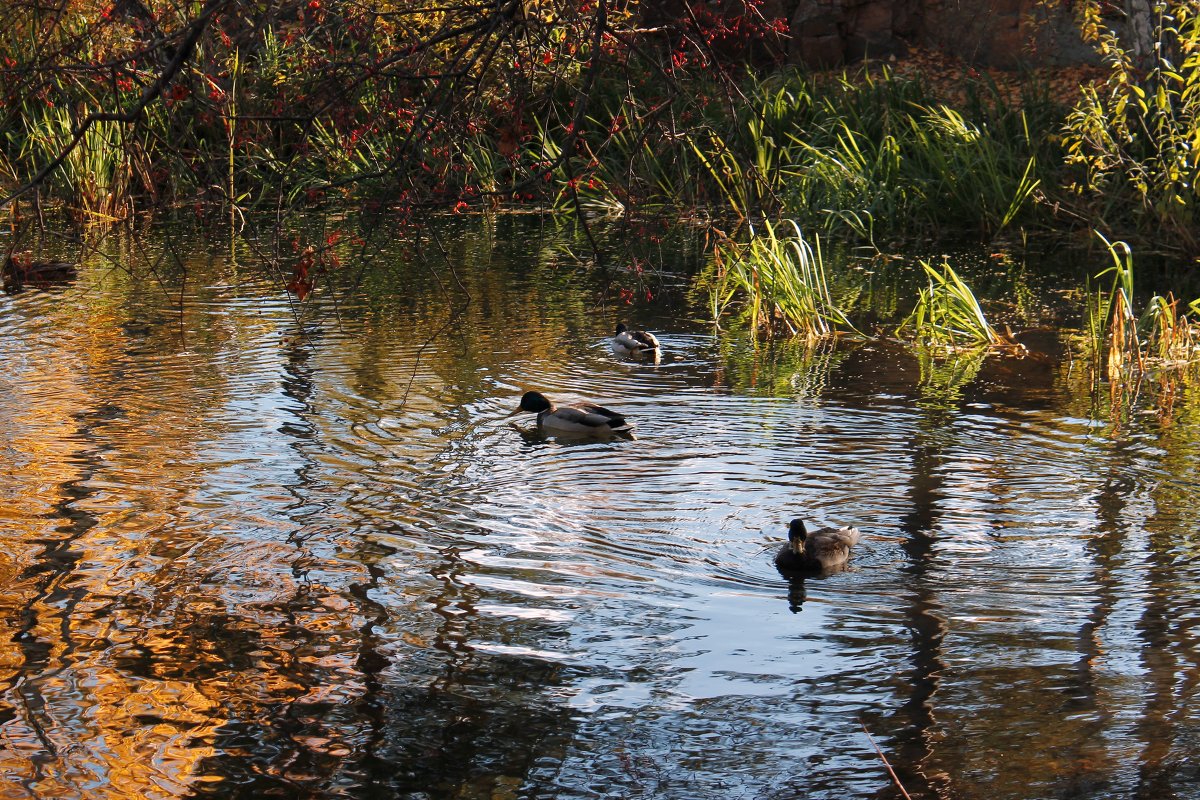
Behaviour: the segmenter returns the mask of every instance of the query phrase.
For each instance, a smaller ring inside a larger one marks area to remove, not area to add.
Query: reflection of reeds
[[[825,394],[838,367],[854,349],[830,337],[816,339],[774,340],[763,347],[745,327],[735,325],[722,331],[719,340],[721,360],[718,382],[737,392],[764,396],[816,400]]]
[[[932,409],[945,410],[956,408],[961,400],[963,389],[976,378],[990,349],[987,345],[978,345],[974,347],[957,349],[947,357],[945,347],[926,345],[916,345],[915,351],[920,371],[919,391],[921,396],[921,406]]]
[[[711,308],[717,318],[736,297],[744,300],[752,328],[815,339],[843,332],[858,333],[843,312],[834,302],[829,289],[825,265],[818,241],[815,250],[804,238],[795,221],[788,221],[783,227],[790,226],[790,233],[778,235],[776,227],[764,221],[762,234],[751,228],[750,240],[744,244],[726,242],[714,251],[715,274],[708,285]]]

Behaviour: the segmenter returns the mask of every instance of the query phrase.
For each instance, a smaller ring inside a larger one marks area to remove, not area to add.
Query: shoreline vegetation
[[[328,0],[265,3],[256,15],[240,14],[224,0],[185,7],[164,3],[70,1],[57,10],[17,0],[6,5],[0,39],[0,203],[13,215],[13,204],[55,202],[80,224],[102,224],[157,210],[219,205],[233,217],[331,202],[376,205],[400,215],[438,208],[461,211],[529,206],[594,215],[685,215],[697,211],[733,220],[790,219],[866,238],[880,233],[992,237],[1005,230],[1101,229],[1107,236],[1200,256],[1195,213],[1200,96],[1200,26],[1191,2],[1158,3],[1149,33],[1156,56],[1148,60],[1106,26],[1100,3],[1077,2],[1078,26],[1103,61],[1100,66],[1001,74],[917,50],[907,59],[863,63],[828,72],[807,72],[779,62],[788,24],[768,16],[760,0],[669,7],[579,0],[449,7]]]
[[[5,264],[34,263],[29,232],[63,216],[84,229],[131,225],[149,216],[186,214],[227,223],[230,240],[246,241],[300,303],[315,288],[318,275],[346,258],[337,230],[316,241],[284,242],[289,219],[314,208],[360,208],[367,232],[383,220],[419,227],[429,215],[528,210],[564,215],[581,228],[599,268],[605,267],[593,231],[600,221],[703,220],[708,251],[695,285],[716,321],[740,313],[755,334],[812,338],[861,335],[846,305],[860,288],[827,273],[820,238],[855,242],[878,254],[880,244],[969,238],[987,243],[1054,234],[1101,243],[1113,262],[1086,292],[1081,335],[1095,381],[1127,382],[1150,364],[1193,364],[1200,301],[1133,295],[1132,249],[1169,253],[1182,272],[1195,270],[1200,251],[1196,209],[1200,162],[1200,25],[1191,2],[1161,2],[1138,29],[1145,41],[1127,41],[1108,27],[1099,2],[1076,2],[1079,30],[1100,56],[1100,66],[1009,74],[981,71],[928,54],[816,73],[783,66],[778,56],[788,28],[757,0],[675,6],[581,0],[445,6],[324,0],[265,3],[251,16],[220,0],[180,6],[159,2],[69,2],[55,10],[20,0],[6,5],[0,36],[0,205],[12,234],[3,243]],[[971,287],[950,265],[915,259],[910,267],[920,288],[907,318],[891,321],[893,333],[947,354],[971,349],[1020,354],[1012,333],[991,323]]]

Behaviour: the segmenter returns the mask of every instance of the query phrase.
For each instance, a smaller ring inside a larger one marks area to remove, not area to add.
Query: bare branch
[[[198,17],[185,29],[186,33],[170,62],[164,68],[155,81],[145,87],[136,105],[130,110],[124,113],[101,112],[89,114],[73,128],[71,140],[56,156],[22,187],[0,201],[0,209],[37,187],[65,161],[95,123],[109,121],[127,124],[138,120],[148,104],[158,98],[189,57],[196,43],[216,13],[229,0],[208,0]]]

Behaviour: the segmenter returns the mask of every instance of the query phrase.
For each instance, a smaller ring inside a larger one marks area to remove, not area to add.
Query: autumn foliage
[[[650,9],[610,0],[503,0],[442,6],[414,1],[280,0],[247,4],[221,0],[182,5],[161,0],[72,1],[53,8],[32,0],[12,0],[0,13],[0,186],[5,204],[17,198],[61,199],[88,221],[120,218],[145,208],[223,205],[246,211],[350,197],[370,198],[409,210],[422,207],[468,208],[507,202],[552,201],[596,179],[589,167],[607,137],[622,132],[632,115],[653,114],[680,94],[678,83],[688,70],[704,70],[706,77],[739,74],[748,61],[771,59],[785,25],[762,15],[758,0],[728,0],[724,6],[693,2]]]

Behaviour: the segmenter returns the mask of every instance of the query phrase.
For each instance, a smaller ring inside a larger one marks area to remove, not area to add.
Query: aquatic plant
[[[1112,275],[1108,290],[1089,291],[1085,315],[1086,349],[1091,363],[1093,380],[1097,382],[1103,377],[1113,384],[1139,379],[1150,366],[1167,367],[1184,365],[1200,357],[1197,326],[1193,321],[1200,310],[1200,300],[1194,301],[1187,307],[1193,318],[1179,311],[1180,302],[1172,294],[1151,296],[1140,316],[1135,311],[1134,288],[1135,268],[1132,248],[1125,242],[1109,240],[1096,230],[1113,264],[1095,276],[1097,280]]]
[[[826,266],[821,253],[819,238],[814,238],[815,248],[806,241],[798,224],[791,220],[776,225],[763,221],[760,231],[751,226],[748,242],[738,243],[727,240],[714,249],[713,260],[717,274],[709,276],[708,294],[714,319],[719,319],[734,299],[741,299],[752,329],[815,338],[841,333],[858,333],[841,308],[834,302],[829,288]]]
[[[984,345],[999,347],[1018,346],[1010,339],[1002,336],[988,321],[974,293],[946,260],[938,269],[923,260],[921,264],[927,280],[927,286],[921,290],[914,311],[897,327],[897,333],[911,332],[921,340],[934,345],[950,348]]]
[[[591,205],[624,211],[649,207],[699,208],[744,219],[791,217],[846,230],[873,241],[876,229],[953,227],[995,231],[1015,222],[1031,205],[1042,178],[1044,159],[1033,132],[1053,127],[1059,120],[1043,108],[1035,119],[1001,100],[974,103],[974,118],[938,103],[919,81],[861,72],[821,78],[784,70],[762,79],[746,78],[738,86],[737,103],[729,99],[727,88],[693,74],[655,103],[602,86],[584,125],[579,129],[551,114],[532,118],[527,127],[534,145],[523,149],[517,161],[526,168],[548,163],[553,177],[542,186],[558,210],[573,211],[576,197]],[[651,96],[667,88],[645,80],[637,85]],[[564,157],[570,144],[575,155]]]
[[[1029,102],[1028,111],[996,92],[976,91],[968,109],[954,109],[937,100],[921,81],[895,77],[885,70],[881,76],[845,76],[839,81],[810,89],[821,98],[813,103],[819,110],[799,120],[788,136],[795,146],[789,160],[780,170],[788,178],[778,187],[790,214],[819,217],[829,226],[847,224],[860,236],[877,227],[966,228],[995,232],[1014,223],[1032,208],[1037,192],[1054,160],[1045,138],[1037,133],[1057,126],[1061,118],[1053,104]]]

